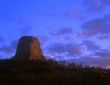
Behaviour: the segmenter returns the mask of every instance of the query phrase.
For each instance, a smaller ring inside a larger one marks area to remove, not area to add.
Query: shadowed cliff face
[[[40,45],[39,41],[36,37],[28,36],[24,36],[22,37],[21,37],[18,43],[18,44],[15,57],[17,60],[40,60],[44,59],[43,55],[42,50],[40,47]]]

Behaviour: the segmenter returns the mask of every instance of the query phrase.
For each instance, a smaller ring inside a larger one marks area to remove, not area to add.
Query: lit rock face
[[[40,44],[38,39],[36,37],[28,36],[25,36],[21,37],[18,43],[18,44],[15,57],[16,60],[26,60],[24,61],[29,60],[43,60],[44,58],[42,51],[41,47],[40,49]]]

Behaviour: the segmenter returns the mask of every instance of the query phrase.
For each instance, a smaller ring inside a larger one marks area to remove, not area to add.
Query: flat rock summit
[[[44,56],[41,48],[40,45],[39,39],[35,37],[31,36],[25,36],[21,37],[18,43],[17,50],[16,49],[15,59],[18,60],[23,60],[21,61],[26,60],[24,61],[29,60],[27,61],[32,60],[43,60],[44,58]]]

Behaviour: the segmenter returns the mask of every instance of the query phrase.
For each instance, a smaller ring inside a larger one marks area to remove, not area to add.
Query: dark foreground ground
[[[102,69],[98,68],[94,68],[84,67],[80,65],[72,64],[66,65],[62,64],[64,63],[60,64],[58,62],[52,61],[46,61],[28,62],[19,62],[11,60],[6,60],[4,61],[0,61],[0,85],[110,85],[110,70]]]

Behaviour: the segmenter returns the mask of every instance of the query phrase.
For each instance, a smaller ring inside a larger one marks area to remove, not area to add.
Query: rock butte
[[[38,38],[31,36],[24,36],[22,37],[21,37],[18,43],[17,50],[16,49],[15,59],[18,60],[23,60],[21,61],[26,60],[24,61],[31,60],[43,60],[44,58],[42,50],[40,47],[40,43]]]

